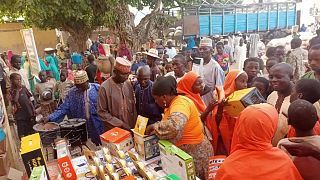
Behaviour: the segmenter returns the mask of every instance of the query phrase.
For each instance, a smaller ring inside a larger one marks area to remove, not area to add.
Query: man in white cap
[[[161,72],[159,68],[156,63],[157,59],[161,59],[160,58],[158,55],[158,51],[155,49],[149,49],[149,51],[147,52],[143,52],[143,54],[147,55],[147,63],[149,66],[151,70],[151,75],[150,79],[151,81],[155,81],[156,77],[161,75]]]
[[[135,106],[134,92],[133,87],[131,83],[128,79],[131,71],[131,65],[130,61],[120,57],[116,57],[116,62],[114,68],[112,77],[103,82],[99,91],[98,104],[97,109],[97,113],[101,119],[104,123],[106,130],[109,130],[115,127],[119,127],[128,130],[134,128],[136,122],[137,114]]]
[[[194,68],[193,67],[193,71],[195,71],[200,74],[203,78],[206,86],[212,89],[211,90],[210,92],[202,96],[203,100],[208,107],[209,103],[213,100],[215,89],[217,92],[218,98],[218,102],[223,102],[221,101],[225,98],[223,86],[224,86],[225,75],[224,72],[220,66],[217,61],[215,61],[212,57],[212,53],[213,49],[212,44],[212,40],[209,38],[204,38],[200,41],[199,50],[199,54],[202,59],[203,57],[203,67],[198,69]]]
[[[77,118],[86,119],[87,121],[87,130],[92,142],[96,144],[96,145],[100,145],[101,143],[99,135],[106,131],[104,129],[103,123],[98,116],[96,112],[97,107],[97,101],[98,95],[99,85],[95,83],[90,83],[86,72],[81,70],[82,71],[74,71],[74,81],[75,87],[71,88],[65,98],[63,103],[51,114],[48,117],[48,121],[53,122],[58,122],[62,120],[66,114],[69,119]]]

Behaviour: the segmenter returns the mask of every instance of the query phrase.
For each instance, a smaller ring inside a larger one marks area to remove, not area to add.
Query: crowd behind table
[[[136,52],[134,56],[123,41],[114,58],[103,50],[100,44],[87,42],[88,52],[83,54],[84,61],[79,64],[72,61],[68,48],[46,48],[44,57],[39,59],[41,70],[36,78],[31,74],[27,56],[13,55],[11,57],[1,56],[1,86],[6,102],[16,122],[19,138],[33,133],[33,126],[36,122],[36,117],[45,103],[56,103],[58,108],[41,118],[42,122],[60,122],[67,118],[79,118],[87,120],[87,129],[89,137],[94,144],[101,145],[99,134],[116,127],[131,131],[139,114],[150,119],[145,134],[155,134],[161,139],[168,140],[189,154],[194,158],[197,176],[201,179],[207,179],[208,158],[214,155],[223,155],[228,156],[217,173],[216,179],[250,179],[254,178],[271,179],[318,179],[320,166],[319,152],[320,146],[320,123],[319,119],[320,109],[320,30],[317,30],[317,36],[311,39],[308,49],[301,49],[302,40],[298,37],[292,38],[290,51],[286,52],[284,46],[270,47],[263,53],[265,47],[257,34],[250,35],[248,39],[238,36],[231,40],[216,41],[209,37],[202,38],[198,44],[189,39],[182,53],[176,51],[172,41],[167,41],[167,47],[150,41],[148,51]],[[236,91],[255,86],[268,103],[251,105],[235,117],[223,108],[228,104],[227,100]],[[102,72],[96,64],[98,58],[110,60],[113,68],[109,73]]]

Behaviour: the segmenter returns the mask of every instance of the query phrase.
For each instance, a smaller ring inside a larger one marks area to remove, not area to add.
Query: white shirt
[[[238,69],[241,70],[243,69],[245,58],[246,60],[246,55],[247,51],[246,44],[241,45],[243,46],[239,46],[239,45],[235,47],[234,58],[234,59],[238,64]]]
[[[172,76],[176,79],[177,83],[181,80],[183,76],[179,78],[180,77],[176,77],[174,71],[170,71],[172,72],[168,72],[166,75],[165,73],[165,77],[170,76]]]
[[[202,66],[201,65],[193,64],[193,66],[192,71],[196,72],[203,78],[205,85],[212,89],[213,90],[203,96],[202,97],[202,98],[207,106],[208,105],[215,95],[213,93],[216,86],[224,86],[225,76],[224,72],[220,66],[215,60],[211,59],[209,63]]]
[[[92,45],[93,44],[91,39],[89,37],[87,41],[86,42],[86,46],[88,50],[89,48],[89,51]]]
[[[175,48],[173,47],[170,48],[172,49],[166,48],[166,54],[170,57],[168,58],[173,58],[176,54],[177,56],[177,52]]]

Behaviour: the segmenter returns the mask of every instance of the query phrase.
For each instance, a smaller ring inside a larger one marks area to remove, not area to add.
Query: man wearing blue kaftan
[[[71,88],[68,93],[64,101],[53,113],[49,115],[48,120],[51,122],[61,122],[66,114],[69,119],[77,118],[86,119],[87,121],[87,131],[92,142],[96,144],[96,145],[100,145],[101,143],[99,135],[104,133],[104,126],[97,114],[96,108],[98,95],[99,85],[94,83],[89,83],[89,89],[84,92],[81,91],[76,87]],[[86,109],[86,107],[89,108],[90,109]],[[86,112],[90,115],[88,116]]]

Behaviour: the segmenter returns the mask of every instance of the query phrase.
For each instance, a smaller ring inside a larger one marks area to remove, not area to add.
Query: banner
[[[22,29],[21,32],[22,37],[24,41],[24,44],[27,52],[28,58],[30,65],[32,75],[37,77],[39,72],[41,71],[40,67],[39,58],[37,52],[36,46],[33,34],[33,32],[32,28],[28,28],[30,29]]]

